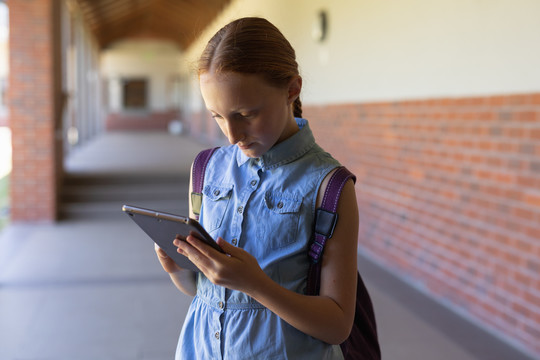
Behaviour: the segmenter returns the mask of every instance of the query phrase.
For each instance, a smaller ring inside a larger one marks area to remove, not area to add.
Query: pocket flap
[[[232,185],[220,185],[220,186],[209,184],[204,187],[203,192],[204,196],[213,201],[216,201],[229,197],[233,187]]]
[[[299,211],[302,203],[302,198],[294,196],[282,194],[278,194],[267,192],[265,195],[265,203],[268,209],[273,211],[273,212],[282,214],[287,213],[295,213]]]

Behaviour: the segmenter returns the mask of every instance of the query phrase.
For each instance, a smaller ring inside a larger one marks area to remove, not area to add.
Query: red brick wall
[[[356,173],[358,181],[356,186],[360,212],[360,242],[362,249],[440,299],[540,355],[540,93],[510,96],[501,96],[306,107],[304,111],[320,144]]]
[[[56,217],[56,183],[57,171],[55,157],[55,138],[53,68],[53,17],[52,0],[26,0],[24,1],[7,1],[10,15],[10,44],[9,59],[10,65],[8,99],[8,104],[10,111],[10,126],[12,131],[13,165],[11,176],[11,221],[25,221],[40,220],[53,221]]]

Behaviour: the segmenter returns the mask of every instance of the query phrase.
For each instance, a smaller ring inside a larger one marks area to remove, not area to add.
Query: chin
[[[266,151],[262,151],[256,147],[254,146],[250,146],[249,148],[245,149],[240,148],[244,155],[251,158],[258,158],[262,156]]]
[[[242,150],[243,154],[250,158],[258,158],[262,156],[264,154],[260,154],[257,152],[255,152],[247,150]]]

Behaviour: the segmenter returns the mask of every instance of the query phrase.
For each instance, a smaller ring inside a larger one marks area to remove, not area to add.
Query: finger
[[[180,239],[178,240],[186,241],[186,237],[182,235],[178,234],[177,233],[175,239]]]
[[[215,257],[215,255],[220,253],[207,244],[202,240],[192,234],[190,234],[187,238],[187,242],[196,249],[203,254],[208,257]]]
[[[219,236],[216,242],[218,242],[217,243],[225,253],[230,255],[233,256],[237,255],[239,253],[239,249],[235,246],[231,244],[222,238],[220,237]]]
[[[182,241],[177,239],[176,238],[173,242],[174,245],[177,246],[177,252],[185,256],[188,256],[188,252],[191,247],[192,249],[192,246],[188,243],[186,241]]]
[[[196,243],[200,241],[195,238],[192,242],[186,241],[188,242],[181,241],[178,245],[178,252],[185,256],[202,271],[210,265],[211,261],[208,255],[200,250],[196,245],[199,245]],[[201,242],[200,247],[201,245],[204,251],[205,244]]]
[[[186,256],[184,249],[186,246],[190,246],[187,242],[186,237],[177,234],[174,240],[173,241],[173,245],[174,245],[178,248],[177,251],[179,253]]]

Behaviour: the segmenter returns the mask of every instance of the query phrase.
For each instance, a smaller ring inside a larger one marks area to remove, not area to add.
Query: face
[[[232,72],[220,73],[208,72],[200,75],[200,88],[206,106],[231,144],[237,145],[246,156],[254,158],[260,157],[276,144],[288,138],[299,130],[293,115],[292,104],[299,94],[301,87],[301,77],[294,78],[286,88],[278,88],[269,84],[259,75],[245,74]]]

